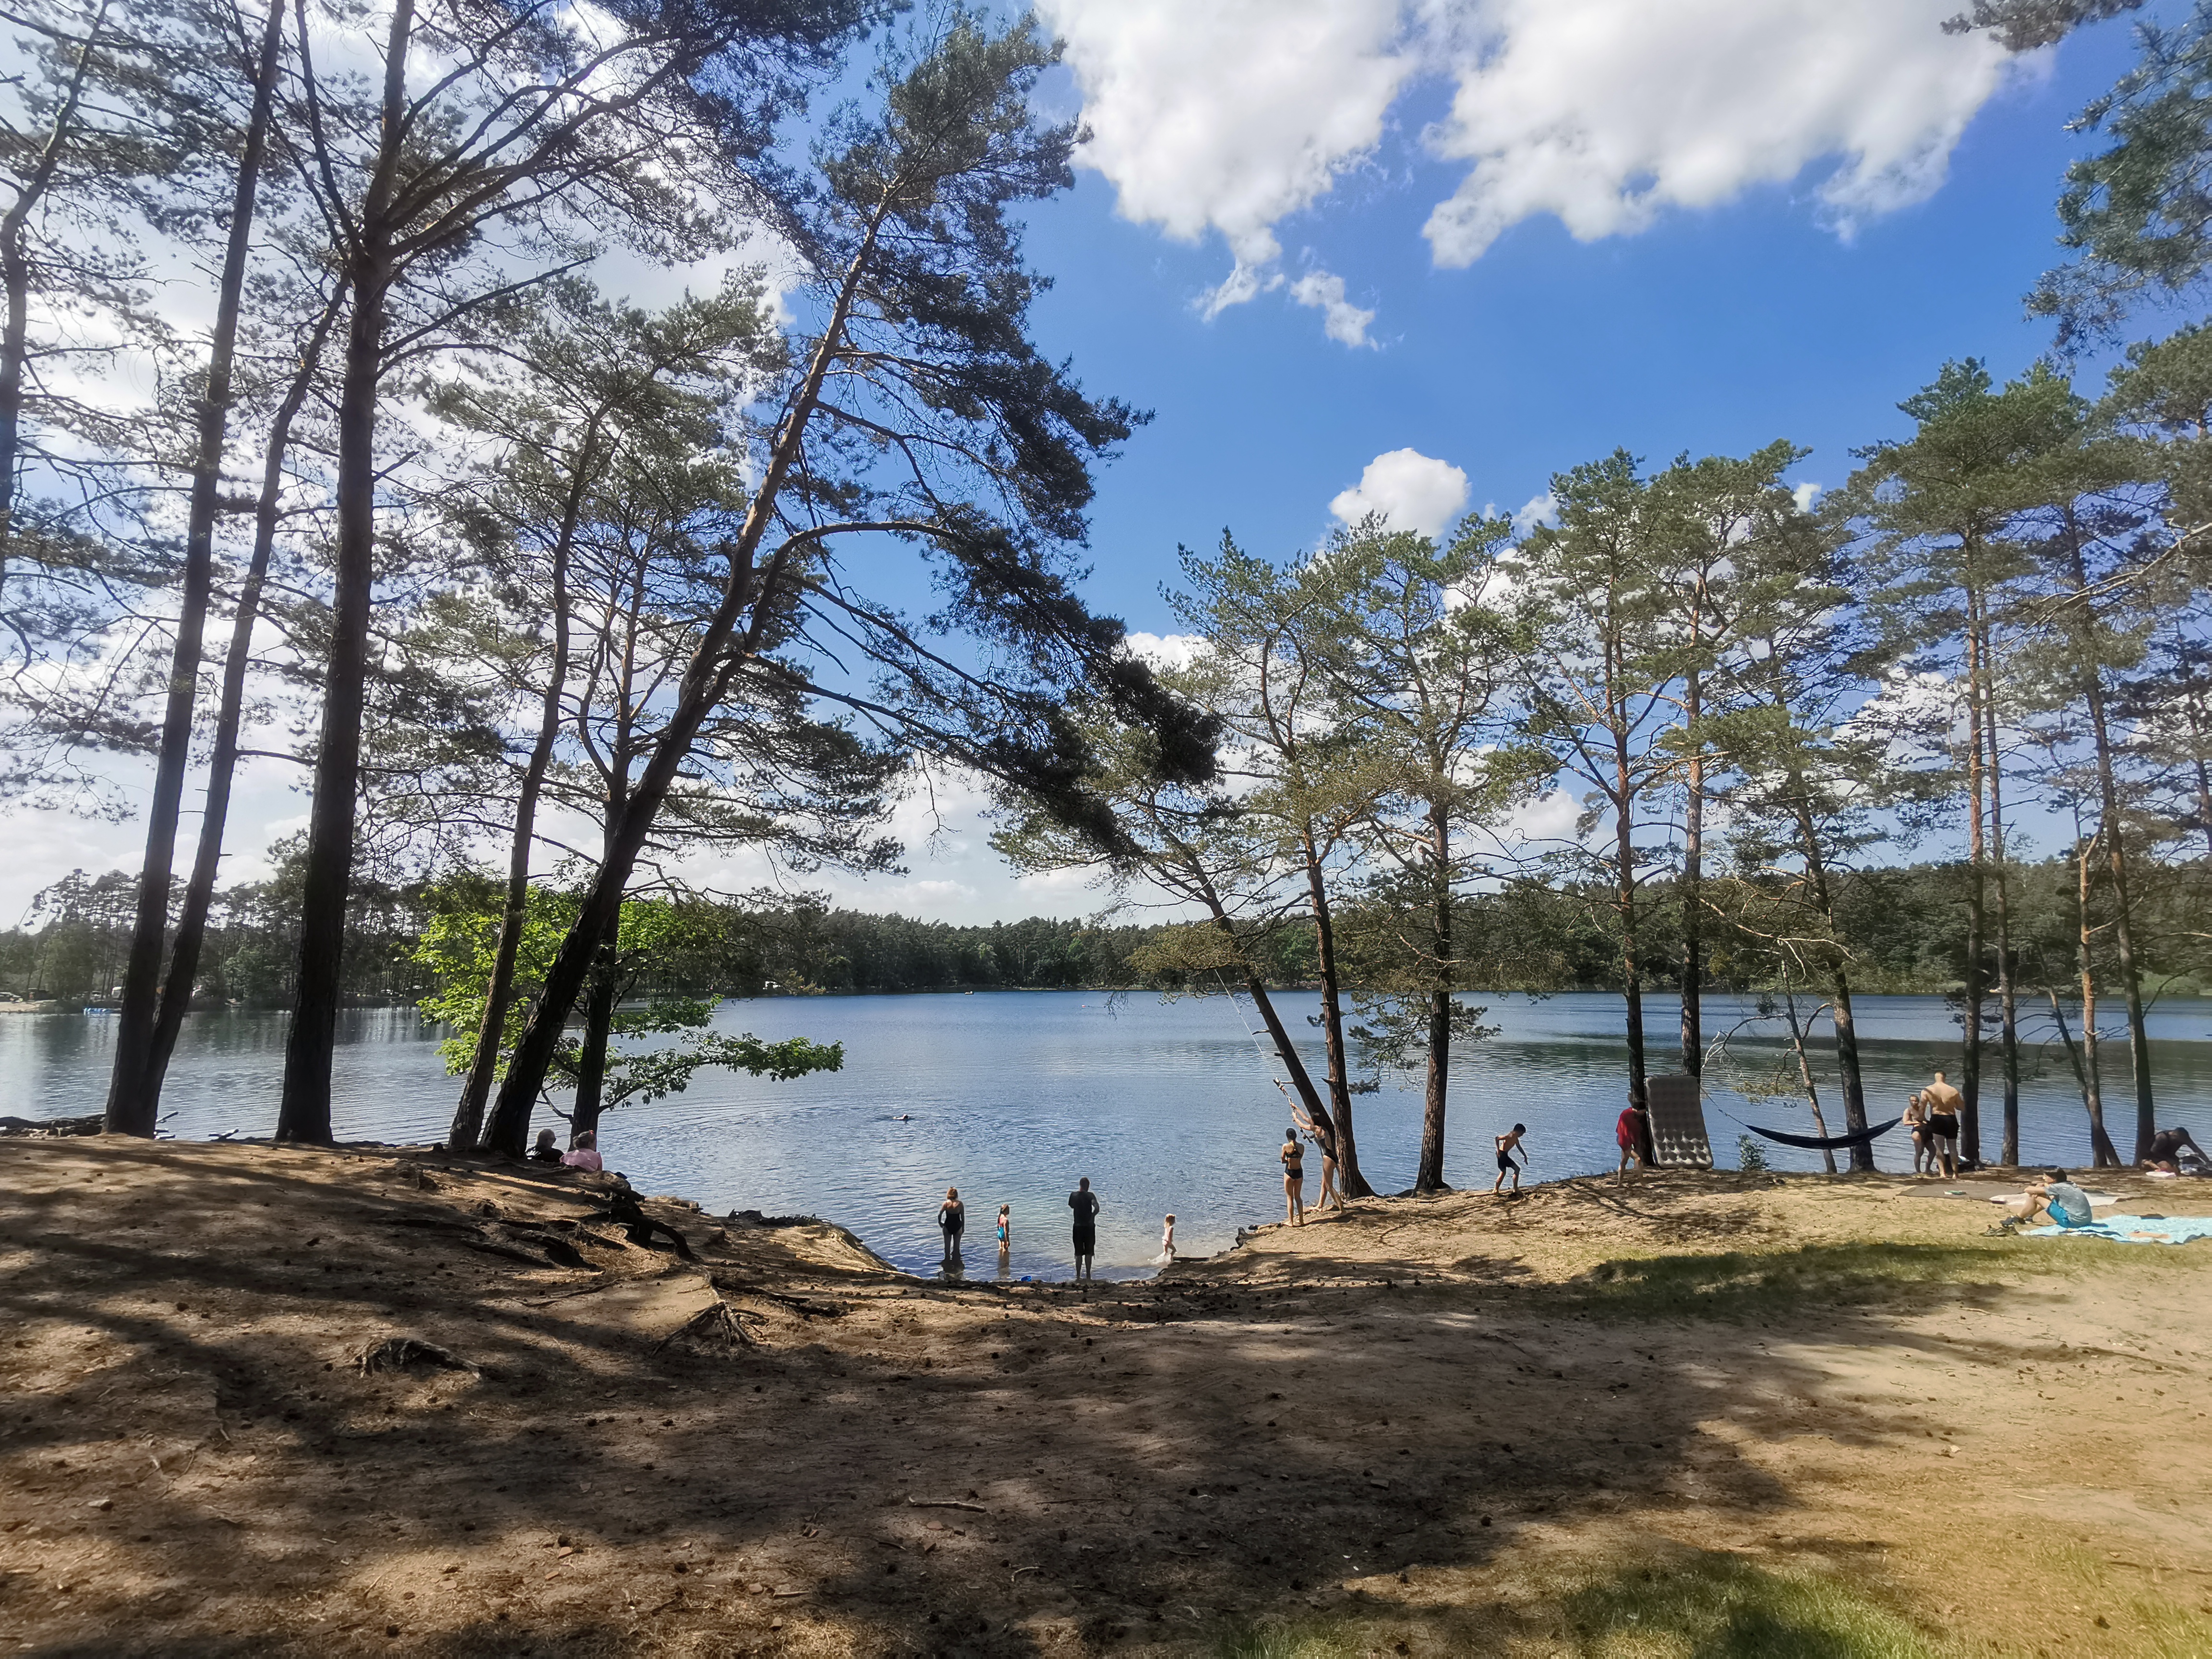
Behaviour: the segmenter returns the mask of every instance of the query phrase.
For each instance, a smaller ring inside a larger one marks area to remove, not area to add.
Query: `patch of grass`
[[[1867,1241],[1809,1245],[1787,1250],[1669,1255],[1606,1261],[1549,1292],[1578,1311],[1632,1318],[1668,1316],[1729,1319],[1760,1317],[1825,1307],[1867,1305],[1911,1296],[1923,1303],[1930,1292],[1960,1294],[2021,1275],[2069,1273],[2087,1268],[2139,1272],[2167,1270],[2182,1252],[2148,1246],[2118,1247],[2092,1260],[2054,1251],[2045,1240],[1995,1240],[1984,1244],[1959,1245]]]
[[[1240,1626],[1221,1635],[1214,1650],[1219,1659],[1358,1659],[1364,1646],[1348,1626],[1337,1621],[1307,1620],[1291,1623],[1269,1621]]]
[[[1702,1553],[1625,1570],[1567,1595],[1562,1606],[1583,1652],[1598,1659],[1936,1659],[1941,1650],[1903,1617],[1870,1595],[1812,1575],[1774,1572],[1728,1555]]]

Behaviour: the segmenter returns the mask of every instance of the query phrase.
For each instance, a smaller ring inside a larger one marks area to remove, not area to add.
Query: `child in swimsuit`
[[[1286,1220],[1295,1225],[1302,1225],[1304,1218],[1303,1188],[1303,1148],[1296,1127],[1285,1128],[1285,1143],[1278,1153],[1284,1172],[1284,1183],[1286,1198]]]
[[[1493,1194],[1498,1194],[1504,1186],[1508,1170],[1512,1173],[1513,1191],[1517,1194],[1521,1165],[1515,1161],[1511,1155],[1520,1146],[1526,1131],[1526,1125],[1516,1122],[1510,1133],[1494,1136],[1497,1153],[1498,1173],[1493,1186]]]

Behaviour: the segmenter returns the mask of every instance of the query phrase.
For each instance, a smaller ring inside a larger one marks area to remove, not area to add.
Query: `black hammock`
[[[1881,1124],[1840,1136],[1825,1138],[1795,1134],[1747,1125],[1751,1132],[1778,1143],[1797,1147],[1815,1150],[1838,1150],[1866,1144],[1895,1127],[1902,1119],[1894,1118]]]

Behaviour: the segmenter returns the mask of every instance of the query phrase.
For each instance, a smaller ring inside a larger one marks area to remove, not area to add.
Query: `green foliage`
[[[1763,1172],[1769,1168],[1763,1149],[1755,1139],[1747,1133],[1740,1135],[1738,1140],[1739,1168],[1747,1172]]]
[[[643,1104],[683,1091],[702,1068],[724,1067],[781,1080],[842,1067],[842,1044],[818,1044],[803,1037],[769,1042],[747,1033],[733,1036],[709,1032],[716,1001],[662,988],[641,1006],[617,1007],[609,1036],[623,1046],[610,1048],[602,1098],[607,1107],[631,1100]],[[454,1029],[440,1049],[449,1073],[461,1074],[470,1066],[489,989],[500,926],[497,891],[484,878],[464,875],[437,889],[437,908],[421,935],[416,959],[435,975],[437,988],[417,1003],[425,1018]],[[618,997],[636,990],[656,969],[709,955],[726,920],[717,908],[694,901],[626,900],[610,972]],[[501,1047],[501,1066],[527,1021],[528,1002],[576,915],[579,901],[575,894],[532,887],[517,959],[516,990]],[[574,1087],[583,1060],[583,1042],[568,1037],[556,1050],[551,1075],[562,1086]],[[634,1046],[659,1036],[677,1036],[678,1042],[653,1049]]]
[[[2076,262],[2048,273],[2028,298],[2031,312],[2057,319],[2061,345],[2070,348],[2109,337],[2130,311],[2147,298],[2176,301],[2196,292],[2212,258],[2212,5],[2199,0],[2179,27],[2139,27],[2140,59],[2106,94],[2091,102],[2072,125],[2076,131],[2106,133],[2111,141],[2104,150],[2071,163],[2058,204],[2062,245],[2080,252]]]

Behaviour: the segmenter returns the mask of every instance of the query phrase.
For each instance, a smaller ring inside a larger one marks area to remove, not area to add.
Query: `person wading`
[[[1079,1281],[1091,1279],[1096,1246],[1096,1219],[1101,1207],[1099,1199],[1091,1189],[1090,1180],[1086,1177],[1079,1179],[1078,1189],[1069,1194],[1068,1204],[1073,1214],[1073,1244]]]

